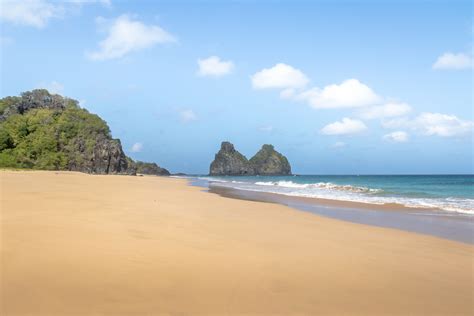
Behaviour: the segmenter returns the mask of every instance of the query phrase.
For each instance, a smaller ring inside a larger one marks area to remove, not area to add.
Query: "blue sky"
[[[135,159],[156,162],[174,172],[207,173],[209,165],[223,140],[232,141],[238,150],[250,157],[265,143],[271,143],[289,158],[295,173],[320,174],[473,173],[473,10],[471,1],[238,1],[81,1],[66,2],[39,0],[17,2],[1,0],[1,96],[17,95],[23,91],[41,87],[79,100],[83,106],[108,122],[114,137],[121,139],[125,152]]]

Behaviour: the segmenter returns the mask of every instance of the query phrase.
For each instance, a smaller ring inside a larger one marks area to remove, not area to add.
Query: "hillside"
[[[113,139],[108,124],[97,115],[89,113],[86,109],[81,108],[76,100],[50,93],[42,88],[22,93],[20,97],[6,97],[0,100],[0,167],[22,168],[52,170],[66,170],[102,174],[136,174],[136,166],[134,161],[125,155],[119,139]]]

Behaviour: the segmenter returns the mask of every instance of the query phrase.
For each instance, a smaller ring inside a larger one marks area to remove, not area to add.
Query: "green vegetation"
[[[52,96],[45,90],[36,90],[30,93],[26,93],[19,97],[7,97],[0,100],[0,114],[4,114],[7,108],[12,114],[6,117],[0,117],[0,167],[60,170],[69,169],[68,166],[75,165],[82,165],[85,157],[91,156],[98,139],[103,138],[111,138],[110,131],[106,123],[99,117],[78,106],[76,101],[58,96]],[[23,102],[21,109],[25,111],[20,115],[18,103]],[[25,109],[25,105],[31,107]],[[44,100],[45,104],[40,103]]]
[[[273,145],[266,144],[248,161],[254,168],[256,173],[262,175],[291,174],[291,168],[289,163],[286,157],[274,149]]]
[[[0,167],[8,167],[42,169],[65,169],[69,162],[76,159],[75,152],[79,138],[85,142],[85,152],[91,155],[98,135],[103,133],[110,134],[108,127],[98,116],[90,114],[84,109],[70,107],[61,112],[49,109],[34,109],[24,114],[15,114],[11,116],[4,122],[0,124]]]
[[[252,164],[257,165],[261,165],[267,163],[268,163],[268,158],[272,156],[279,161],[285,165],[289,165],[287,158],[280,153],[274,150],[274,146],[269,144],[264,144],[259,152],[258,152],[248,161]]]
[[[18,97],[6,97],[2,99],[0,99],[0,115],[2,115],[7,108],[14,104],[18,103],[20,100],[20,98]]]
[[[135,163],[136,171],[139,174],[160,175],[170,175],[169,171],[165,169],[160,167],[155,163],[149,163],[140,161],[136,161]]]

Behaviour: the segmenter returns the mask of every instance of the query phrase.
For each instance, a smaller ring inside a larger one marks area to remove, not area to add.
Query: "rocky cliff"
[[[138,174],[154,175],[163,176],[169,176],[170,174],[168,170],[164,168],[159,167],[156,163],[150,163],[138,161],[135,163],[137,175]]]
[[[128,158],[123,151],[120,140],[112,138],[110,130],[106,123],[98,116],[80,108],[77,101],[58,95],[54,95],[43,89],[39,89],[23,93],[18,97],[7,97],[0,100],[0,167],[7,167],[52,170],[67,170],[101,174],[136,174],[136,166],[132,159]]]
[[[220,151],[216,155],[214,160],[210,166],[210,175],[254,175],[254,171],[246,157],[234,149],[234,145],[229,142],[222,142]]]
[[[219,151],[215,156],[214,160],[210,166],[210,175],[291,175],[291,168],[287,158],[275,150],[272,145],[263,145],[259,152],[248,161],[245,156],[238,152],[230,142],[223,142]]]
[[[291,168],[289,163],[286,157],[281,154],[274,149],[273,145],[265,144],[249,161],[255,170],[255,174],[262,175],[291,175]]]

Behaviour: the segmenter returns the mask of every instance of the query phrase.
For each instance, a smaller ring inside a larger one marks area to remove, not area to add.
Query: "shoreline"
[[[333,197],[320,197],[316,196],[295,194],[292,192],[278,192],[270,190],[266,190],[263,188],[271,188],[277,184],[263,186],[262,182],[252,183],[251,181],[247,183],[232,180],[239,177],[235,177],[231,180],[223,180],[209,176],[188,176],[183,177],[191,180],[198,185],[202,184],[207,187],[208,183],[216,186],[239,190],[254,192],[259,192],[267,194],[274,194],[297,199],[318,201],[319,204],[323,204],[331,206],[360,208],[378,210],[387,210],[406,211],[410,212],[417,211],[427,211],[436,213],[436,215],[440,215],[466,217],[470,217],[474,218],[474,209],[471,207],[467,209],[459,208],[449,209],[450,206],[405,204],[397,201],[363,200],[356,200],[348,198],[336,198],[333,193]],[[220,185],[224,183],[229,184],[234,183],[243,184],[260,184],[259,189],[253,188],[240,187],[237,185]],[[381,198],[394,198],[391,196],[381,196]],[[421,175],[401,175],[402,176],[423,176]],[[308,183],[295,183],[298,185],[305,185]],[[288,179],[283,179],[282,182],[292,181]],[[446,176],[444,175],[433,175],[436,176]],[[400,177],[400,175],[394,175],[395,176]],[[462,175],[454,175],[457,176],[464,176]],[[347,185],[350,187],[353,185]],[[368,189],[363,187],[362,189]]]
[[[451,214],[447,211],[437,209],[408,207],[398,204],[385,204],[381,205],[368,203],[293,196],[268,192],[261,192],[213,185],[209,182],[193,179],[188,179],[189,185],[205,188],[210,192],[224,197],[245,200],[281,204],[302,211],[339,220],[379,227],[392,228],[408,232],[412,232],[470,244],[474,244],[474,217],[461,213]]]
[[[182,179],[148,176],[143,177],[91,175],[71,172],[9,172],[1,171],[1,262],[0,313],[7,315],[151,315],[316,315],[427,315],[470,315],[473,307],[474,280],[471,272],[474,249],[472,245],[399,230],[356,224],[299,211],[283,205],[227,198],[205,192]]]

